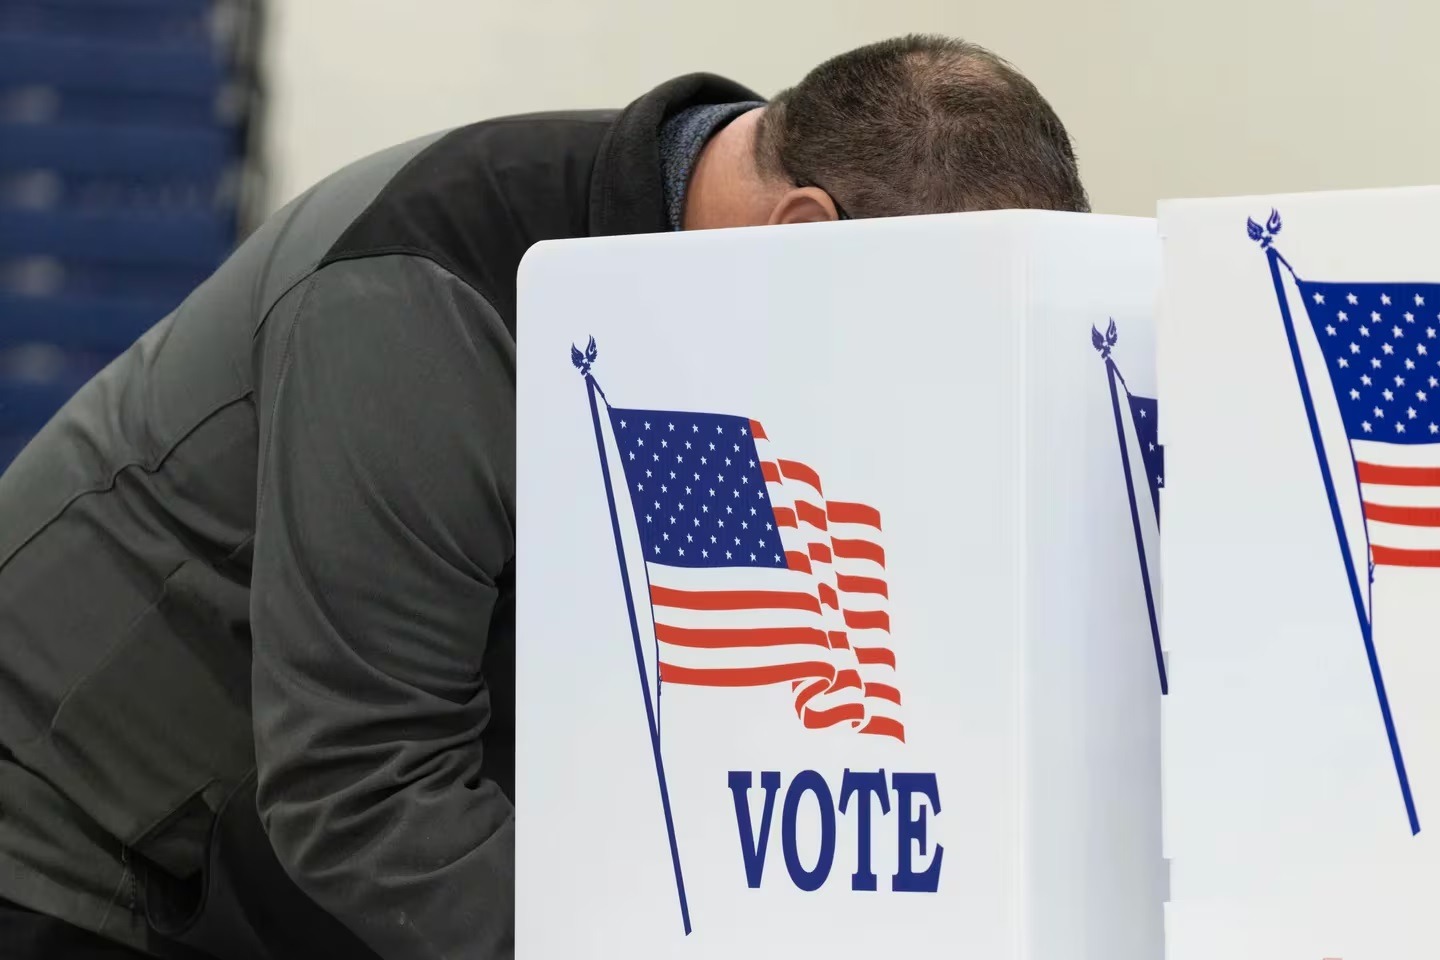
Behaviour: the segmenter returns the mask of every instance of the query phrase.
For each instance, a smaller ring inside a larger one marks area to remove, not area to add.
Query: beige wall
[[[1096,210],[1149,215],[1160,197],[1440,182],[1440,58],[1429,53],[1440,30],[1440,5],[1430,0],[979,0],[730,0],[722,4],[685,4],[670,0],[280,0],[272,5],[269,79],[273,98],[268,136],[276,205],[351,158],[413,135],[493,115],[534,109],[621,105],[670,75],[701,69],[719,72],[770,94],[826,56],[873,39],[911,31],[941,31],[981,42],[1012,60],[1045,90],[1073,134]]]

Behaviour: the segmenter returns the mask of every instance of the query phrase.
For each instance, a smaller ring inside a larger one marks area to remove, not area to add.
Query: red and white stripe
[[[879,512],[865,505],[827,501],[819,474],[807,465],[774,456],[762,425],[750,422],[773,511],[760,509],[757,516],[737,516],[733,522],[752,522],[745,534],[760,533],[768,523],[779,527],[764,534],[778,536],[775,549],[784,551],[785,569],[727,568],[694,569],[647,563],[662,682],[711,686],[752,686],[787,683],[795,690],[797,714],[807,728],[847,726],[860,732],[904,739],[888,612],[888,588]]]
[[[1357,440],[1352,443],[1372,560],[1377,565],[1416,567],[1440,567],[1440,444],[1409,445]]]

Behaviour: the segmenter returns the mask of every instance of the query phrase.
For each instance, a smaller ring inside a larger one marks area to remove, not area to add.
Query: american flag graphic
[[[704,413],[606,407],[642,550],[658,657],[659,683],[722,687],[789,686],[799,721],[809,729],[835,727],[904,740],[889,614],[881,515],[869,505],[828,499],[818,471],[775,450],[761,424],[744,417]]]
[[[1379,567],[1440,568],[1440,411],[1430,399],[1440,386],[1440,283],[1340,283],[1304,281],[1274,245],[1284,221],[1274,209],[1264,224],[1247,220],[1247,235],[1265,252],[1348,584],[1411,834],[1421,832],[1417,807],[1375,637],[1374,585]],[[1344,435],[1323,424],[1316,400],[1329,392],[1339,409]],[[1288,273],[1310,321],[1302,337],[1284,274]],[[1343,501],[1358,507],[1361,530],[1348,529]],[[1347,461],[1349,477],[1332,470],[1332,452]],[[1324,367],[1314,362],[1310,342],[1318,346]],[[1364,534],[1358,545],[1351,535]]]
[[[1307,282],[1296,280],[1325,362],[1326,376],[1339,406],[1359,486],[1371,562],[1377,566],[1440,567],[1440,284],[1356,284]]]

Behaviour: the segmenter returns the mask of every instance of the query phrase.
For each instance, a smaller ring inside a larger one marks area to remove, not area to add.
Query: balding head
[[[820,64],[796,86],[778,94],[758,117],[753,137],[754,163],[762,177],[791,186],[820,188],[850,217],[873,217],[1015,208],[1087,211],[1088,204],[1068,135],[1057,116],[1035,86],[1003,60],[977,45],[942,37],[912,36],[863,47]]]

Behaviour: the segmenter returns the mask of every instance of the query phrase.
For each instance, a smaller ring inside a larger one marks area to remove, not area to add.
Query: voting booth
[[[800,948],[828,958],[966,956],[1000,960],[1157,960],[1168,874],[1161,847],[1159,711],[1167,673],[1158,626],[1163,601],[1155,566],[1164,465],[1156,429],[1153,315],[1159,266],[1154,221],[1038,212],[1006,212],[550,243],[535,247],[519,272],[518,465],[517,955],[523,958],[792,958]]]
[[[1173,873],[1167,927],[1170,959],[1407,960],[1440,954],[1440,917],[1432,905],[1440,884],[1440,541],[1440,243],[1432,227],[1440,213],[1440,190],[1430,188],[1174,202],[1162,205],[1163,284],[1159,368],[1168,475],[1165,508],[1163,629],[1174,682],[1165,704],[1165,839]]]

